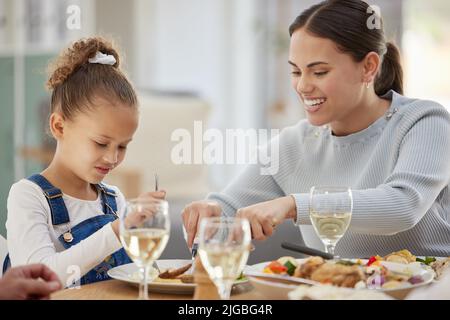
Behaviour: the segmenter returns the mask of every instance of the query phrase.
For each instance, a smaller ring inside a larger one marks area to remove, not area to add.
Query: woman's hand
[[[218,203],[213,201],[196,201],[188,205],[183,209],[182,216],[183,223],[186,230],[187,236],[187,244],[190,249],[197,234],[200,220],[205,217],[212,217],[221,215],[222,209]]]
[[[50,294],[62,288],[61,282],[56,274],[43,264],[33,264],[31,265],[16,267],[9,269],[0,280],[0,300],[13,300],[36,299],[50,299]]]
[[[140,199],[146,200],[146,199],[150,200],[155,199],[164,200],[166,195],[166,191],[162,190],[158,191],[148,192],[142,194],[137,198]],[[111,226],[116,236],[120,239],[119,236],[119,219],[117,219],[111,223]]]
[[[287,196],[279,198],[273,200],[259,203],[254,205],[239,209],[237,212],[237,217],[248,219],[252,230],[252,238],[258,240],[264,240],[272,235],[275,227],[286,219],[290,218],[295,219],[296,217],[296,206],[294,198],[291,196]]]

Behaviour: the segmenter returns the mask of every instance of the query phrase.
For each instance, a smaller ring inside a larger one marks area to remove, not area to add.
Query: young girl
[[[367,3],[360,0],[323,1],[311,7],[298,16],[290,27],[291,36],[289,62],[292,68],[292,84],[307,114],[307,118],[284,130],[274,142],[279,144],[279,171],[272,175],[260,175],[259,165],[251,165],[220,193],[211,194],[206,201],[195,202],[185,208],[182,216],[189,235],[188,244],[192,243],[201,217],[220,214],[222,210],[227,215],[237,214],[250,220],[253,238],[264,239],[272,234],[276,225],[287,219],[293,219],[297,224],[307,245],[324,249],[311,226],[309,215],[309,191],[312,186],[338,185],[351,187],[353,195],[353,214],[349,229],[337,245],[336,254],[345,257],[367,257],[377,254],[383,255],[397,250],[408,249],[416,255],[450,256],[450,117],[445,108],[435,102],[403,97],[402,70],[398,51],[394,44],[385,41],[383,28],[369,28],[368,21],[374,21]]]
[[[7,204],[8,211],[7,226],[9,256],[12,266],[34,263],[43,263],[55,271],[65,286],[80,277],[81,284],[109,279],[106,272],[112,267],[131,262],[119,240],[119,222],[116,214],[125,207],[125,200],[118,188],[101,183],[107,174],[123,161],[127,148],[138,126],[138,103],[135,90],[119,68],[119,55],[110,43],[100,38],[90,38],[76,42],[56,60],[47,85],[52,91],[50,125],[51,134],[57,141],[57,148],[51,164],[41,173],[15,183],[11,188]],[[145,194],[149,197],[164,198],[164,192]]]

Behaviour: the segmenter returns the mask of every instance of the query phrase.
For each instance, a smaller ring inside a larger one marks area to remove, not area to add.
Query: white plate
[[[154,280],[157,276],[157,272],[153,267],[150,273],[150,279],[148,285],[148,291],[169,294],[193,294],[195,289],[196,284],[192,283],[172,282],[159,282]],[[130,263],[113,268],[108,271],[108,274],[111,278],[127,282],[138,286],[140,282],[139,269],[134,263]],[[171,268],[179,268],[192,262],[192,260],[171,259],[156,260],[159,269],[163,270]],[[244,281],[238,281],[235,283],[241,283],[248,282],[248,280]]]
[[[272,274],[263,273],[263,269],[272,261],[268,261],[245,267],[244,273],[251,283],[255,290],[262,294],[269,299],[276,300],[280,299],[283,300],[288,300],[288,293],[293,290],[299,285],[303,283],[304,285],[303,279]],[[298,263],[302,263],[307,259],[296,259]],[[267,279],[266,281],[258,276],[260,276]],[[309,282],[311,280],[305,280]]]
[[[196,284],[176,282],[155,282],[154,280],[157,276],[157,271],[153,268],[151,269],[148,286],[149,291],[161,293],[182,294],[193,294]],[[111,278],[131,283],[136,285],[140,285],[139,268],[133,263],[125,264],[108,270],[108,274]],[[192,262],[189,260],[180,260],[174,259],[172,260],[157,260],[158,267],[162,270],[169,268],[178,268]]]
[[[251,284],[260,292],[270,299],[288,299],[288,293],[301,284],[307,284],[314,285],[319,283],[310,280],[286,276],[262,273],[264,268],[272,261],[268,261],[246,267],[244,274],[248,277]],[[407,265],[390,262],[382,262],[382,264],[392,271],[408,273],[415,276],[419,275],[423,278],[424,282],[415,285],[411,284],[405,287],[390,289],[376,289],[391,296],[398,299],[402,299],[412,290],[418,287],[427,285],[433,281],[434,276],[434,272],[428,269],[423,268],[419,263],[412,263]],[[303,263],[306,259],[296,259],[299,264]]]

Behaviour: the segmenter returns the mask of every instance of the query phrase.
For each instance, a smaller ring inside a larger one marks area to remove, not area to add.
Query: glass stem
[[[221,300],[229,300],[230,298],[232,286],[233,283],[228,281],[226,281],[219,284],[217,285],[218,291],[219,297],[220,295]]]
[[[327,244],[326,247],[326,252],[333,255],[334,257],[335,253],[335,245],[333,244]]]
[[[143,266],[145,267],[140,268],[142,276],[141,278],[142,280],[140,285],[139,294],[139,300],[146,300],[150,299],[148,297],[148,266]]]

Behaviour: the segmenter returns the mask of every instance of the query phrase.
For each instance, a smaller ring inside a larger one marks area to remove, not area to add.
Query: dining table
[[[114,279],[84,285],[77,287],[63,289],[51,295],[51,300],[136,300],[138,297],[138,287],[134,284]],[[250,283],[246,282],[247,283],[234,284],[230,300],[263,300],[265,299],[263,295],[256,291]],[[193,294],[184,294],[162,293],[149,291],[149,300],[193,300],[194,296]]]

